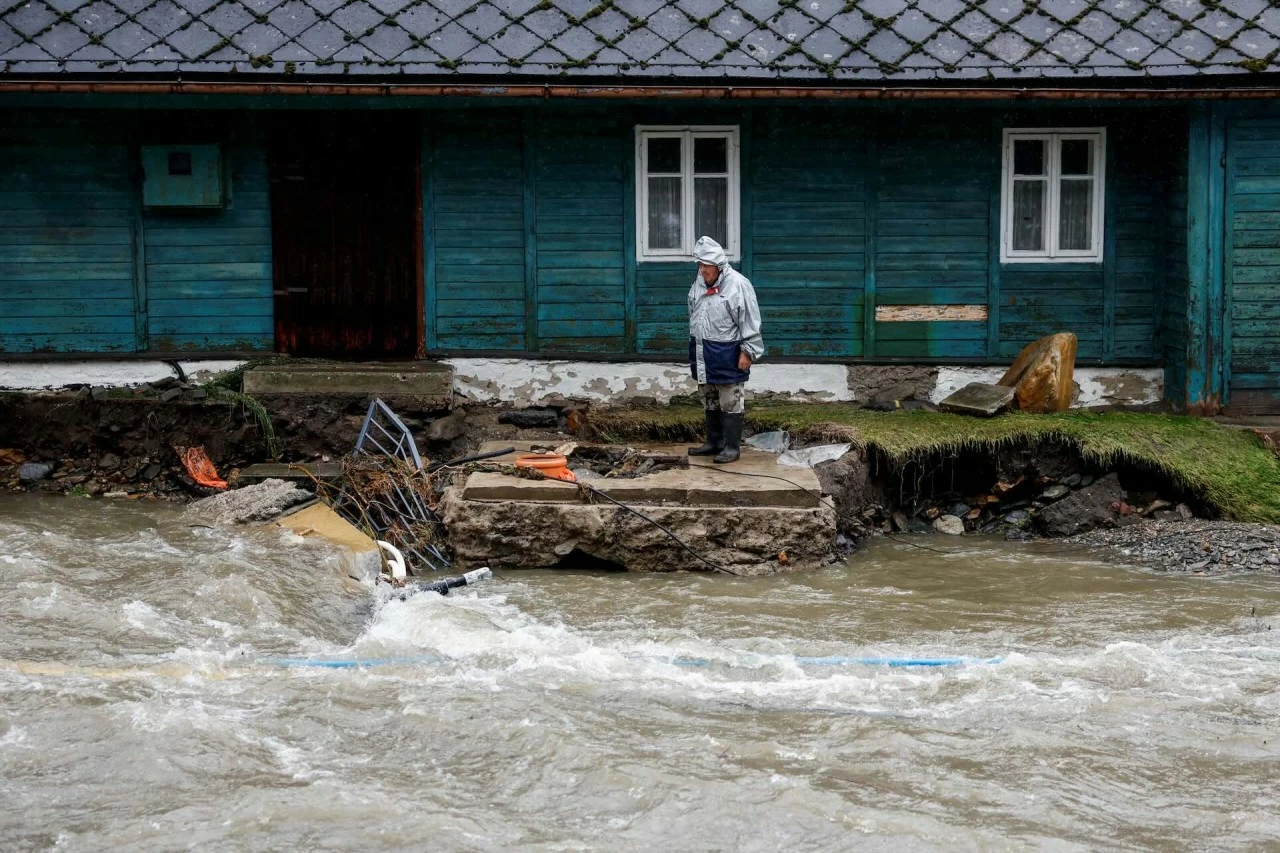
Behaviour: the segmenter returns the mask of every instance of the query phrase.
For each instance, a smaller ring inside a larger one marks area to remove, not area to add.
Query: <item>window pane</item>
[[[1074,250],[1087,251],[1092,249],[1093,183],[1092,179],[1082,180],[1061,180],[1061,206],[1059,226],[1059,248],[1063,250]]]
[[[648,148],[648,158],[647,167],[650,174],[672,173],[677,174],[682,173],[681,162],[681,138],[651,138],[647,140]]]
[[[1014,181],[1013,195],[1012,248],[1016,251],[1041,251],[1045,250],[1044,233],[1047,181],[1022,181]]]
[[[695,183],[695,225],[696,237],[708,236],[715,240],[728,250],[729,245],[728,234],[728,181],[724,178],[696,178]]]
[[[648,181],[648,237],[650,249],[680,249],[682,242],[681,203],[681,179],[677,177],[666,177],[656,178],[650,177]]]
[[[696,138],[694,142],[694,170],[696,174],[719,173],[727,173],[727,138]]]
[[[1014,173],[1018,175],[1045,175],[1045,143],[1041,140],[1014,140]]]
[[[1062,167],[1060,172],[1064,175],[1093,175],[1093,140],[1077,139],[1075,140],[1063,140],[1061,144]]]

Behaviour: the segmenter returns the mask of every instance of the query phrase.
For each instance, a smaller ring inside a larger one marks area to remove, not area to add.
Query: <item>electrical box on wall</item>
[[[216,144],[198,144],[194,145],[145,145],[141,147],[141,159],[143,170],[143,203],[145,207],[174,208],[221,208],[224,202],[222,166],[220,146]]]

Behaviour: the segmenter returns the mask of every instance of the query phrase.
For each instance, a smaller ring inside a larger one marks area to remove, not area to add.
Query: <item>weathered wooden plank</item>
[[[231,339],[243,336],[254,337],[273,335],[273,320],[270,314],[253,316],[218,316],[214,315],[192,316],[152,316],[148,324],[151,337],[177,335],[200,335]]]
[[[119,227],[48,228],[24,227],[0,228],[0,246],[36,246],[40,245],[63,246],[69,245],[86,246],[108,246],[121,245],[128,246],[131,240],[131,233],[129,227]]]
[[[503,351],[520,352],[524,350],[524,334],[522,329],[512,333],[501,334],[441,335],[437,342],[437,350],[458,350]]]
[[[882,343],[893,341],[930,341],[951,340],[980,341],[984,350],[987,336],[986,321],[937,321],[915,322],[877,322],[876,334],[877,348]]]
[[[258,262],[243,263],[153,264],[148,264],[148,276],[151,281],[159,282],[174,281],[204,281],[246,279],[262,279],[271,277],[271,264]]]
[[[133,317],[133,303],[132,294],[114,298],[95,297],[86,299],[5,299],[3,289],[0,289],[0,317],[19,318],[50,317],[81,317],[85,318],[123,316]]]
[[[168,281],[162,282],[148,281],[148,292],[151,298],[192,299],[213,299],[254,297],[271,299],[273,283],[270,279],[247,279]]]
[[[273,302],[269,295],[257,298],[155,298],[153,294],[148,301],[149,314],[153,318],[193,318],[222,317],[230,319],[254,317],[271,317],[273,313]]]
[[[175,227],[168,225],[156,225],[147,227],[146,240],[148,248],[157,247],[197,247],[270,245],[271,236],[269,228],[264,226],[223,226],[220,222],[217,227]]]
[[[233,333],[190,332],[186,330],[164,335],[153,335],[151,342],[151,352],[206,352],[215,351],[238,352],[271,351],[274,347],[274,337],[268,333],[254,334],[247,332]]]
[[[768,271],[799,272],[825,272],[840,271],[861,272],[865,263],[861,253],[836,254],[764,253],[757,247],[755,262],[756,269],[761,276]]]
[[[616,320],[625,319],[625,305],[620,301],[617,302],[571,303],[540,303],[537,307],[537,318],[539,322],[551,320],[582,321],[599,320]]]
[[[131,327],[127,333],[81,334],[36,333],[32,334],[8,334],[0,333],[0,353],[76,352],[80,353],[97,352],[131,352],[134,346],[134,335]]]
[[[177,266],[232,263],[239,264],[245,263],[270,265],[272,258],[271,246],[266,244],[258,245],[168,246],[153,246],[148,239],[145,255],[145,259],[148,266],[160,264]]]
[[[486,292],[479,299],[452,299],[442,298],[437,300],[436,317],[524,317],[524,299],[498,299],[488,298],[490,294]]]
[[[985,251],[981,254],[879,254],[877,261],[878,270],[889,271],[958,271],[962,270],[983,271],[987,270],[987,255]]]
[[[525,329],[525,319],[522,312],[519,316],[503,317],[464,316],[460,317],[437,317],[437,333],[441,339],[451,335],[513,334],[522,336],[521,347],[523,349],[523,337]]]
[[[498,265],[489,267],[464,265],[449,265],[437,263],[437,275],[443,289],[448,283],[460,282],[471,283],[524,282],[524,265]]]
[[[550,234],[592,234],[614,236],[621,234],[622,226],[621,214],[612,214],[595,217],[564,216],[540,212],[537,223],[539,237]]]
[[[483,245],[474,245],[470,248],[436,247],[436,261],[438,265],[449,266],[453,265],[462,266],[482,265],[487,266],[515,266],[524,264],[524,247],[502,247],[494,246],[485,241]]]
[[[770,240],[788,239],[809,247],[826,251],[850,251],[843,246],[851,245],[846,241],[856,239],[861,240],[865,232],[865,222],[861,219],[847,219],[836,217],[807,219],[801,218],[775,219],[762,219],[757,216],[751,230],[756,238],[757,246]],[[833,249],[828,246],[833,242],[840,244],[843,248]],[[780,251],[792,251],[792,249],[784,249]]]
[[[559,319],[539,320],[539,339],[584,337],[599,338],[622,338],[625,332],[624,322],[620,311],[617,319]]]
[[[132,280],[132,262],[114,263],[77,263],[50,263],[38,264],[16,263],[0,263],[0,281],[15,282],[42,281],[64,281],[77,277],[86,281],[97,280]]]
[[[620,269],[622,265],[622,252],[619,244],[618,249],[577,251],[572,252],[551,250],[544,251],[540,247],[537,252],[537,259],[539,270],[565,269],[572,270],[609,270]]]
[[[125,314],[110,316],[43,316],[31,317],[7,315],[0,315],[0,335],[127,335],[131,342],[134,333],[132,311]]]
[[[612,269],[546,269],[538,268],[536,280],[539,291],[548,286],[610,287],[616,294],[620,302],[624,288],[623,273],[620,268]]]

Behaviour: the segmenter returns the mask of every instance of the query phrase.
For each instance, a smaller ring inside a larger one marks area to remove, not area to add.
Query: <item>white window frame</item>
[[[636,195],[636,257],[639,262],[668,262],[691,259],[694,245],[700,235],[694,233],[694,140],[700,138],[723,138],[727,140],[728,216],[727,226],[729,245],[724,247],[729,260],[736,261],[741,258],[740,213],[740,131],[738,126],[637,125],[635,129]],[[647,139],[664,138],[682,138],[682,166],[681,173],[682,199],[682,246],[674,249],[649,249]]]
[[[1087,128],[1025,128],[1005,129],[1003,133],[1001,200],[1001,263],[1102,263],[1103,254],[1106,148],[1106,130],[1102,127]],[[1084,139],[1094,141],[1092,250],[1063,250],[1058,248],[1060,220],[1061,141]],[[1013,250],[1013,224],[1014,142],[1020,140],[1038,140],[1046,143],[1046,179],[1048,183],[1045,228],[1045,249],[1037,251]]]

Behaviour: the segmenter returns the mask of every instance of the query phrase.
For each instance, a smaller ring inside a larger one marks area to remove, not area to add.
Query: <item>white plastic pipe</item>
[[[376,544],[388,554],[388,561],[391,571],[391,576],[393,581],[404,581],[407,576],[406,564],[402,552],[395,546],[388,542],[381,540],[376,540]]]

